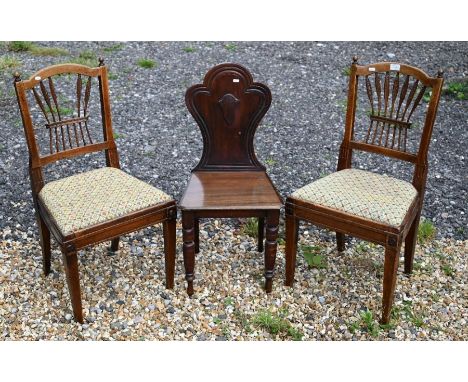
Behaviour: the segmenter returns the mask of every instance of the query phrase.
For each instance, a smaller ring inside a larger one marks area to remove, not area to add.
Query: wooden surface
[[[213,209],[279,209],[283,204],[273,185],[266,173],[257,171],[241,172],[214,172],[198,171],[192,173],[186,190],[179,204],[180,209],[198,210]]]
[[[203,84],[194,85],[186,91],[186,106],[201,129],[204,145],[201,160],[194,170],[234,170],[238,171],[255,169],[265,170],[265,167],[256,159],[253,142],[254,135],[260,121],[268,110],[271,103],[271,92],[265,85],[253,82],[252,76],[246,68],[237,64],[222,64],[213,68],[206,74]]]

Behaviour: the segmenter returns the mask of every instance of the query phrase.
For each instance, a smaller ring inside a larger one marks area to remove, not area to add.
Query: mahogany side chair
[[[286,286],[292,286],[294,278],[298,235],[298,224],[301,219],[325,228],[336,231],[337,251],[345,251],[345,234],[347,234],[385,246],[382,313],[381,323],[389,323],[393,301],[401,245],[405,242],[404,259],[404,271],[409,275],[412,271],[418,227],[424,196],[428,167],[428,150],[443,83],[442,71],[434,78],[417,68],[403,64],[384,62],[361,66],[354,57],[350,72],[345,131],[340,150],[337,172],[313,182],[297,190],[288,197],[285,205],[286,225]],[[415,167],[411,183],[396,178],[358,169],[352,169],[352,150],[357,150],[381,155],[411,163]],[[419,112],[422,129],[412,124],[417,108]],[[369,108],[365,114],[355,106],[359,100]],[[428,105],[419,108],[425,94],[430,94]],[[410,145],[410,135],[416,137]]]
[[[77,254],[80,249],[105,241],[111,241],[110,251],[117,251],[119,246],[119,236],[159,223],[163,223],[166,279],[166,288],[174,288],[176,202],[162,191],[120,170],[118,153],[112,129],[107,70],[102,58],[97,68],[74,64],[65,64],[50,66],[39,71],[26,80],[22,80],[17,72],[14,83],[29,153],[29,171],[33,198],[43,257],[43,268],[45,275],[49,275],[51,264],[51,234],[61,249],[74,316],[78,322],[83,323],[83,316]],[[45,183],[43,167],[61,160],[100,151],[105,153],[106,166],[101,168],[73,175]],[[102,129],[95,127],[102,124]]]
[[[265,168],[256,158],[253,142],[255,132],[259,123],[271,105],[271,92],[265,85],[253,82],[252,76],[246,68],[237,64],[226,63],[214,67],[206,74],[203,84],[194,85],[187,90],[185,99],[187,107],[199,126],[203,137],[203,152],[200,162],[192,171],[188,185],[179,204],[182,213],[183,235],[183,252],[188,294],[193,295],[195,253],[199,253],[199,218],[220,218],[257,217],[259,222],[258,251],[263,252],[264,225],[266,220],[265,262],[265,292],[271,292],[274,267],[276,256],[279,219],[282,200],[266,172]]]

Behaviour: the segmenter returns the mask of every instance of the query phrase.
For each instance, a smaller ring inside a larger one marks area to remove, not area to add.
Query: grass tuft
[[[124,48],[124,44],[122,43],[118,43],[107,47],[105,47],[102,49],[103,51],[108,53],[122,50]]]
[[[143,68],[149,69],[154,67],[156,64],[153,60],[149,59],[140,59],[137,61],[137,65]]]
[[[10,41],[7,46],[7,50],[14,52],[22,52],[31,50],[31,49],[34,45],[34,43],[29,41]]]
[[[84,51],[79,54],[79,56],[72,59],[71,62],[74,63],[91,67],[97,67],[99,64],[98,59],[95,53],[91,51]]]
[[[276,313],[274,313],[269,310],[263,310],[258,313],[254,316],[252,320],[252,324],[257,327],[261,328],[274,335],[280,334],[284,334],[289,336],[294,340],[298,341],[302,340],[303,334],[298,329],[294,328],[291,324],[286,318],[289,312],[285,309],[281,309]]]
[[[429,220],[425,219],[421,219],[418,228],[417,239],[419,244],[425,244],[429,242],[434,238],[436,233],[436,229],[432,222]]]
[[[322,269],[327,267],[326,259],[324,255],[322,253],[321,255],[322,249],[320,246],[304,246],[304,245],[300,247],[302,251],[305,259],[310,268],[313,268]]]
[[[42,56],[65,56],[69,54],[67,50],[59,48],[53,47],[45,47],[35,46],[30,50],[33,55]]]
[[[444,89],[443,93],[447,95],[451,96],[457,99],[458,100],[468,100],[468,80],[464,80],[466,81],[456,81],[448,83],[447,87]]]
[[[188,47],[184,47],[183,50],[187,53],[191,53],[196,51],[196,49],[190,46],[186,46]]]
[[[0,57],[0,71],[5,71],[13,69],[21,65],[21,62],[17,59],[13,57],[7,56],[4,56]]]
[[[256,218],[248,218],[245,224],[242,226],[241,231],[242,234],[247,235],[253,238],[257,238],[258,236],[258,219]]]
[[[225,49],[226,49],[230,51],[235,51],[237,50],[237,46],[234,44],[226,44],[224,45]]]

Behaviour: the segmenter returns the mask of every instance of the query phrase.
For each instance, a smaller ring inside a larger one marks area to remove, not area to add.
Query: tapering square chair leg
[[[296,264],[297,244],[298,240],[299,222],[293,215],[286,214],[285,218],[286,222],[285,232],[286,236],[286,241],[285,256],[286,260],[285,273],[285,286],[292,286],[294,281],[295,270]]]
[[[195,248],[195,252],[197,255],[200,251],[199,246],[199,219],[197,218],[195,219],[194,220],[194,238]]]
[[[258,218],[258,252],[263,252],[264,248],[264,243],[265,223],[265,218]]]
[[[265,258],[265,289],[268,294],[272,291],[272,281],[274,273],[274,269],[276,258],[277,244],[277,240],[279,225],[279,211],[276,210],[268,212],[266,220],[266,229],[265,252],[264,256]]]
[[[417,235],[420,217],[419,213],[413,222],[405,240],[404,259],[405,259],[404,266],[404,272],[407,274],[411,274],[413,269],[413,265],[415,249],[416,244],[417,240]]]
[[[46,225],[43,221],[41,217],[37,216],[37,222],[39,230],[41,250],[42,250],[43,262],[43,271],[46,276],[50,273],[51,265],[51,245],[50,232]]]
[[[385,249],[384,272],[383,287],[382,312],[381,324],[388,324],[390,319],[391,312],[394,298],[394,294],[396,282],[396,277],[398,268],[400,245],[394,247],[387,246]]]
[[[175,260],[176,252],[176,220],[175,218],[169,219],[163,222],[164,247],[165,257],[166,286],[167,289],[174,289]]]
[[[193,287],[194,275],[195,254],[194,231],[195,233],[194,224],[194,218],[193,213],[184,211],[182,211],[183,240],[183,250],[184,264],[186,276],[185,276],[187,283],[187,292],[189,296],[193,295],[194,291]]]
[[[83,323],[83,316],[81,294],[78,265],[77,251],[69,251],[62,253],[68,287],[71,299],[74,316],[75,320],[79,322],[79,323]]]
[[[345,249],[345,236],[343,233],[337,232],[336,233],[337,248],[339,252],[343,252]]]
[[[120,239],[121,238],[117,237],[111,240],[110,252],[117,252],[119,248],[119,245]]]

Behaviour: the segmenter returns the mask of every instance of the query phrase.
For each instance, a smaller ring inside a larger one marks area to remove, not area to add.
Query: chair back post
[[[37,196],[44,184],[42,168],[40,162],[40,158],[38,146],[35,138],[31,116],[29,112],[29,107],[25,92],[24,85],[18,72],[14,73],[14,85],[21,116],[28,149],[29,159],[29,168],[30,178],[33,200],[36,205],[37,201]]]
[[[358,81],[358,77],[356,74],[358,60],[358,56],[354,56],[350,72],[350,77],[347,102],[347,108],[344,137],[340,149],[338,165],[337,171],[349,168],[351,167],[352,155],[352,150],[348,144],[352,140],[354,132],[354,127],[356,104]]]
[[[424,194],[428,168],[428,152],[438,108],[441,93],[444,80],[443,75],[443,71],[439,70],[433,84],[431,97],[429,103],[424,124],[423,132],[417,156],[417,160],[414,171],[412,184],[418,191],[421,196]],[[421,201],[422,204],[422,197]]]
[[[104,140],[109,143],[109,147],[105,150],[106,164],[109,167],[121,168],[120,167],[118,154],[113,133],[109,93],[109,87],[108,82],[107,69],[102,58],[99,58],[99,66],[101,70],[101,74],[98,78],[99,84],[99,92],[101,107],[101,114]]]

